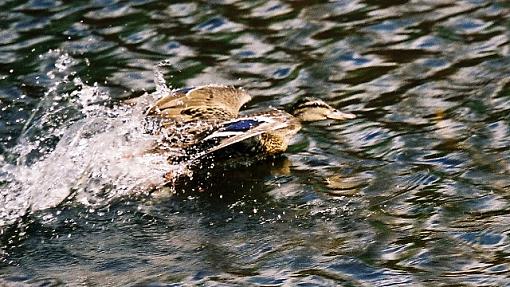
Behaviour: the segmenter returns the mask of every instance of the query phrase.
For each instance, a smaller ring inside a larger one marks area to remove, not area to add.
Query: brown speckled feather
[[[256,141],[263,145],[259,147],[261,151],[269,155],[272,155],[286,151],[289,139],[301,129],[301,124],[296,118],[284,111],[275,109],[260,109],[260,110],[246,111],[238,120],[247,119],[267,118],[268,122],[255,127],[237,135],[226,137],[220,141],[213,147],[210,148],[204,152],[205,154],[213,152],[247,139],[257,137]]]
[[[213,85],[208,85],[195,88],[185,92],[181,92],[177,91],[156,101],[156,103],[147,110],[147,115],[157,115],[166,118],[182,121],[202,120],[211,121],[221,121],[233,119],[238,116],[240,108],[252,98],[243,90],[231,86]]]

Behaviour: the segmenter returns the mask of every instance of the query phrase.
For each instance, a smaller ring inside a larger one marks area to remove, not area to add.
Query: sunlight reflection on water
[[[107,280],[113,285],[217,284],[232,285],[368,285],[372,286],[447,285],[508,286],[508,227],[510,176],[510,108],[508,16],[510,7],[505,1],[314,1],[198,1],[171,4],[155,1],[114,1],[73,2],[35,1],[5,1],[0,4],[0,193],[0,284],[17,283],[31,285],[99,285]],[[157,184],[168,167],[165,158],[153,155],[142,158],[123,156],[145,148],[153,139],[140,133],[144,103],[133,109],[123,106],[125,100],[157,94],[164,94],[167,89],[213,83],[243,86],[255,98],[245,108],[288,105],[305,96],[316,96],[339,108],[358,115],[352,122],[307,124],[284,157],[233,170],[213,169],[188,181],[176,183],[174,197],[165,190],[141,197],[125,196],[138,186]]]

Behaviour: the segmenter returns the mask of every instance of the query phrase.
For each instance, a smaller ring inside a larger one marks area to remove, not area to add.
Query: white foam
[[[132,106],[105,107],[101,103],[110,100],[108,92],[97,84],[87,85],[77,77],[72,80],[77,89],[69,93],[59,93],[61,83],[70,84],[67,80],[73,61],[66,53],[57,59],[54,68],[54,82],[25,126],[16,146],[10,151],[11,155],[17,156],[17,160],[0,158],[0,227],[12,223],[25,214],[50,208],[66,202],[77,202],[94,207],[108,204],[112,199],[128,195],[147,192],[152,188],[166,183],[169,173],[183,171],[183,167],[170,165],[165,155],[148,152],[159,138],[144,132],[144,109],[146,104],[154,99],[155,95],[147,94],[143,96]],[[46,152],[39,152],[48,148],[48,139],[59,138],[58,143]],[[67,117],[69,112],[82,118],[78,120]],[[159,88],[159,94],[167,87]]]

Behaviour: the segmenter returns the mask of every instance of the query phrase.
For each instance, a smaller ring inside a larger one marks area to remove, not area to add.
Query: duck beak
[[[356,118],[356,115],[349,113],[342,112],[338,110],[334,109],[325,116],[329,119],[341,120],[352,119]]]

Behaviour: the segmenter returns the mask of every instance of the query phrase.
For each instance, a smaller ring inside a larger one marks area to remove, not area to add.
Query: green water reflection
[[[18,223],[1,226],[0,284],[146,286],[209,285],[453,286],[509,286],[510,154],[510,70],[509,43],[510,7],[506,1],[193,1],[107,0],[85,1],[4,1],[0,2],[0,164],[0,219],[18,219]],[[318,123],[307,125],[284,157],[236,169],[217,168],[192,180],[178,183],[174,197],[164,191],[148,196],[121,196],[93,209],[70,198],[61,205],[31,214],[24,211],[22,188],[11,185],[10,169],[27,168],[51,152],[70,124],[87,114],[76,97],[95,85],[94,98],[113,111],[123,101],[156,89],[153,70],[161,61],[165,80],[173,87],[218,83],[242,86],[255,98],[246,108],[287,105],[305,96],[315,96],[358,116],[356,120],[340,123]],[[28,155],[28,162],[16,163],[28,142],[38,147]]]

